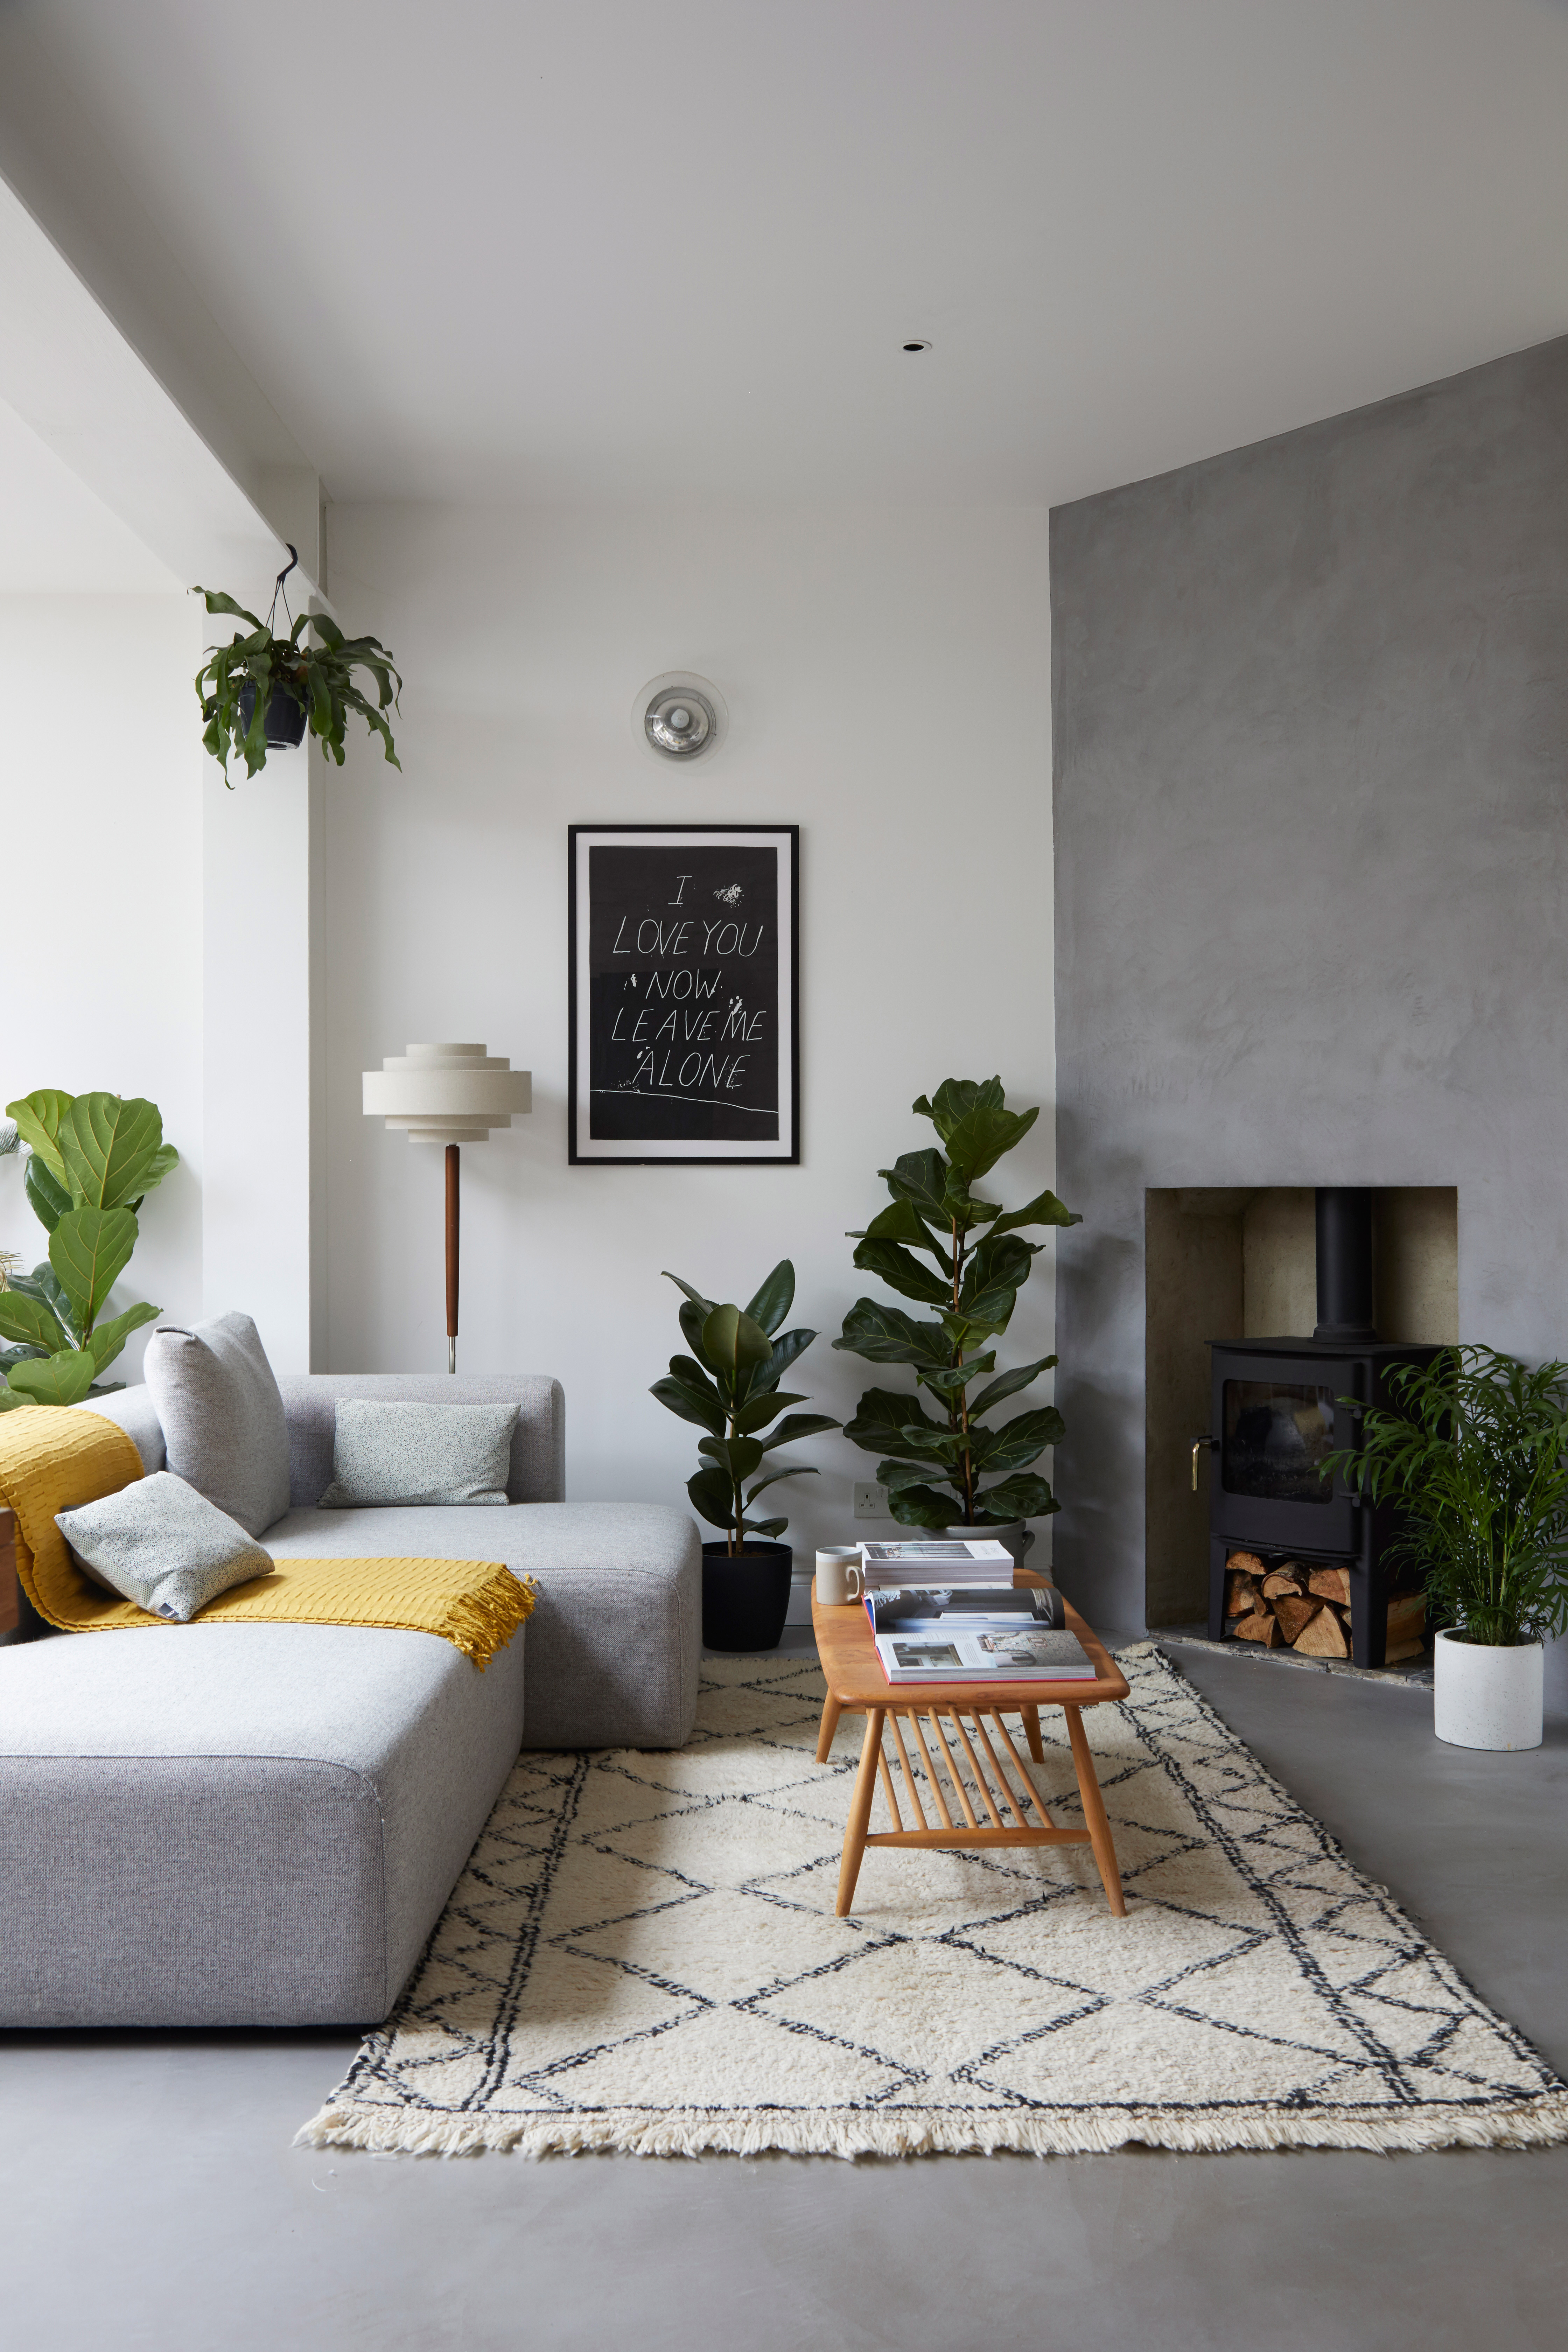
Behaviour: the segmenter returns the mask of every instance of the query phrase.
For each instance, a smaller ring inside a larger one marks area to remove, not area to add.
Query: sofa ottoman
[[[522,1731],[525,1625],[481,1675],[450,1643],[426,1633],[315,1625],[203,1624],[59,1637],[0,1649],[0,2027],[356,2024],[384,2017],[397,1997],[514,1762]]]

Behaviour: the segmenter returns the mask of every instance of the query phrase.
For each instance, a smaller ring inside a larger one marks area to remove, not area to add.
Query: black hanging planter
[[[274,686],[269,696],[266,716],[266,740],[268,749],[296,748],[303,741],[308,717],[304,708],[283,686]],[[255,708],[256,689],[254,684],[247,684],[240,690],[239,706],[243,730],[248,731]]]
[[[723,1539],[703,1543],[702,1640],[708,1649],[730,1653],[752,1653],[775,1649],[787,1617],[791,1589],[794,1548],[776,1542],[751,1542],[740,1555],[731,1557]]]

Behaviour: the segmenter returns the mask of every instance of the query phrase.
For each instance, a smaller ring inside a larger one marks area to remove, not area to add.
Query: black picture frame
[[[568,826],[569,1048],[568,1159],[573,1165],[798,1165],[800,1160],[799,825],[634,824]],[[748,899],[765,935],[747,950]],[[624,974],[609,962],[612,952],[631,956]],[[660,1036],[677,1015],[686,1033]]]

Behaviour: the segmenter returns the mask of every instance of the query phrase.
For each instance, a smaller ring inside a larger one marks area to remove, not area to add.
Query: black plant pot
[[[303,740],[307,720],[306,709],[286,688],[275,686],[269,696],[266,717],[266,741],[268,749],[297,748]],[[248,731],[255,708],[256,691],[254,685],[248,684],[241,688],[239,705],[243,730]]]
[[[750,1543],[741,1555],[730,1557],[723,1540],[703,1543],[702,1639],[707,1649],[731,1653],[762,1652],[776,1648],[785,1623],[791,1591],[793,1548],[780,1543]]]

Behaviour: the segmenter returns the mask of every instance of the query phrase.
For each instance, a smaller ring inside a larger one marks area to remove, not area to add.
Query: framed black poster
[[[635,824],[569,827],[570,1045],[569,1160],[580,1162],[798,1162],[798,826]]]

